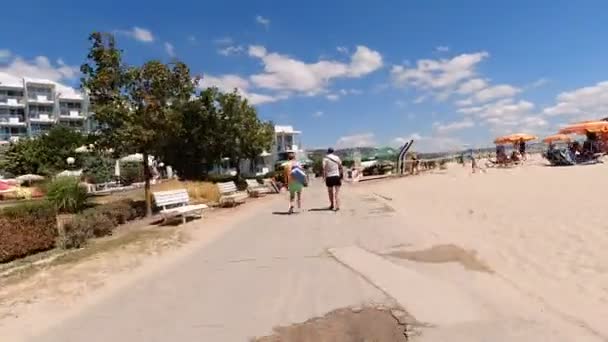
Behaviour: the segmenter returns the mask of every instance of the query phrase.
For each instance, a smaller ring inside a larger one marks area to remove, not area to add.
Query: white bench
[[[268,178],[263,180],[264,184],[270,189],[270,192],[275,193],[280,193],[280,189],[276,182],[272,179]]]
[[[178,189],[176,190],[153,192],[154,199],[157,207],[161,208],[160,212],[163,217],[163,222],[166,222],[169,218],[178,217],[182,217],[182,223],[186,223],[186,217],[189,216],[203,217],[203,210],[208,208],[208,206],[204,204],[194,205],[190,205],[188,193],[186,189]]]
[[[247,186],[247,190],[252,197],[257,197],[263,194],[267,194],[271,191],[269,187],[263,184],[258,183],[256,179],[248,179],[246,180]]]
[[[219,203],[222,205],[228,203],[234,206],[238,203],[243,203],[248,196],[248,193],[239,191],[236,185],[233,181],[229,182],[217,183],[218,188],[220,195]]]

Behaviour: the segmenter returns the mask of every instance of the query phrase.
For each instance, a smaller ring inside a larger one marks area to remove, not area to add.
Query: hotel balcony
[[[47,95],[40,95],[30,94],[30,96],[28,98],[28,103],[47,104],[54,104],[54,100],[52,99]]]
[[[86,118],[82,113],[80,110],[62,110],[59,117],[60,120],[79,121],[86,119]]]
[[[25,106],[23,101],[21,97],[0,96],[0,107],[5,107],[22,108]]]
[[[42,124],[52,124],[56,122],[57,121],[53,118],[52,114],[36,114],[32,115],[30,112],[30,122]]]
[[[8,116],[0,115],[0,126],[9,127],[26,127],[26,123],[21,116]]]

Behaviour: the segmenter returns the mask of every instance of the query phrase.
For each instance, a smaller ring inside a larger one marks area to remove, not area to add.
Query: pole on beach
[[[401,147],[399,154],[399,156],[397,166],[397,171],[399,175],[403,175],[405,171],[405,159],[404,161],[407,152],[412,145],[414,141],[412,138],[411,140]]]

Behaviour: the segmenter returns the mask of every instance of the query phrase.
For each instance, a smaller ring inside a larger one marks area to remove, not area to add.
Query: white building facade
[[[74,89],[49,80],[28,78],[20,78],[0,72],[0,141],[12,141],[24,137],[33,137],[45,133],[54,125],[61,124],[83,132],[88,131],[90,127],[88,107],[89,103],[87,97]]]

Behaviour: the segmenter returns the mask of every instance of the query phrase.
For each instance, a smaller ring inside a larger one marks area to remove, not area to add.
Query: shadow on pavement
[[[297,215],[298,213],[299,212],[294,212],[290,214],[289,211],[280,212],[276,211],[271,213],[274,215]]]
[[[311,212],[328,211],[333,211],[333,209],[331,209],[328,207],[324,207],[322,208],[312,208],[307,211]]]

